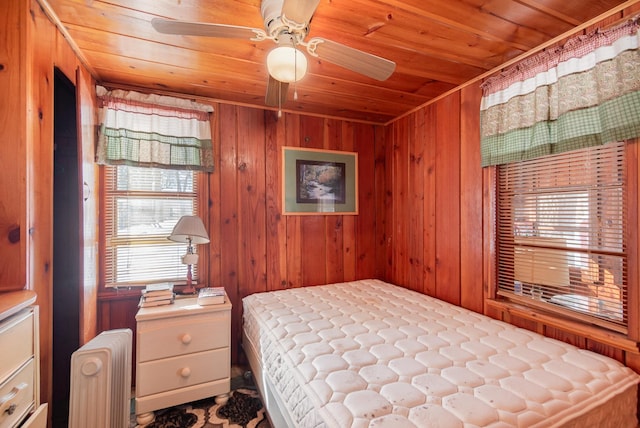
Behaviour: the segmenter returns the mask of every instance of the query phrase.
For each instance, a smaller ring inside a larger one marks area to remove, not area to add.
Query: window
[[[186,244],[178,244],[167,239],[173,228],[181,216],[198,214],[197,181],[197,172],[192,171],[124,166],[105,166],[104,232],[105,236],[105,286],[110,287],[140,285],[154,282],[175,281],[184,281],[187,274],[187,267],[181,263],[181,256],[186,252]],[[197,265],[193,265],[193,276],[197,279]]]
[[[584,149],[498,166],[497,233],[498,253],[498,294],[522,304],[559,313],[625,333],[627,324],[627,285],[626,222],[625,143],[612,143]]]

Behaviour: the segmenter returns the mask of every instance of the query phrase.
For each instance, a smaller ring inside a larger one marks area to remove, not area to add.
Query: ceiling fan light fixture
[[[289,45],[282,45],[271,50],[267,56],[267,68],[270,75],[275,79],[284,83],[290,83],[298,81],[303,78],[306,73],[307,67],[307,60],[305,55],[300,51],[294,47]]]

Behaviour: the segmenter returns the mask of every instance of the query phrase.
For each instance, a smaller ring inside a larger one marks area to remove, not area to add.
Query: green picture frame
[[[284,146],[282,150],[282,214],[287,215],[358,215],[358,157],[356,152],[349,152]]]

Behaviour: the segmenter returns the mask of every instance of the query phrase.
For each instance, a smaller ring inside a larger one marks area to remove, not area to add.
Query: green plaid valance
[[[213,155],[210,117],[213,111],[211,106],[166,96],[148,95],[122,90],[108,91],[101,87],[97,87],[100,110],[100,126],[96,158],[99,164],[141,166],[204,171],[213,171]]]
[[[640,136],[640,60],[638,24],[637,19],[610,30],[572,39],[560,48],[543,52],[526,60],[483,84],[483,95],[481,107],[481,130],[482,166],[504,164]]]

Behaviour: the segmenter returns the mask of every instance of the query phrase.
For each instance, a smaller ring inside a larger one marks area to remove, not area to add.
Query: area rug
[[[209,398],[162,410],[156,412],[155,420],[144,428],[270,428],[263,406],[258,394],[255,390],[239,388],[232,391],[229,400],[223,405],[216,404],[213,398]]]

